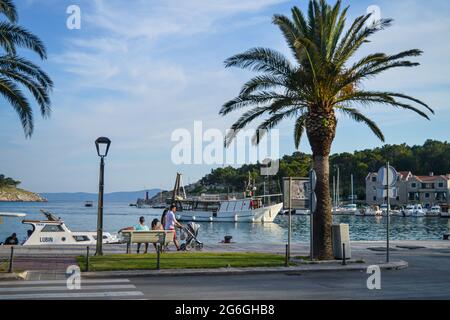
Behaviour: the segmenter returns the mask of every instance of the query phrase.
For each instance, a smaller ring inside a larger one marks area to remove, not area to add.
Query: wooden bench
[[[129,254],[131,253],[131,244],[141,244],[150,243],[156,245],[157,259],[157,269],[160,270],[160,255],[163,247],[167,245],[173,241],[174,233],[175,231],[154,230],[150,231],[141,231],[126,230],[122,231],[123,238],[127,244],[127,249],[126,253]]]

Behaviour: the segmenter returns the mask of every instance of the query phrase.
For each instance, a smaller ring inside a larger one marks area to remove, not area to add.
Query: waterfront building
[[[434,205],[440,205],[445,211],[450,205],[450,174],[444,175],[435,175],[432,173],[426,176],[418,176],[409,171],[402,171],[398,173],[396,185],[397,193],[397,197],[391,200],[391,204],[395,206],[405,206],[409,204],[423,204],[425,208],[430,208]],[[372,172],[367,175],[366,180],[366,202],[370,205],[380,205],[385,203],[385,199],[381,197],[377,189],[377,173]]]

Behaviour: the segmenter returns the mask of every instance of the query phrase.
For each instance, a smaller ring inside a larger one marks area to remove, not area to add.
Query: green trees
[[[332,217],[329,178],[330,173],[329,160],[331,147],[336,133],[337,121],[336,113],[340,113],[356,121],[367,125],[380,140],[384,141],[384,136],[377,124],[362,113],[357,107],[379,105],[410,110],[428,119],[428,115],[414,104],[433,112],[425,103],[405,94],[386,91],[371,91],[363,88],[363,82],[388,70],[400,67],[413,67],[419,64],[406,59],[419,56],[423,53],[416,49],[404,51],[394,55],[388,55],[384,53],[374,53],[361,58],[356,58],[354,63],[349,62],[372,35],[390,26],[393,20],[385,19],[369,24],[371,14],[357,17],[346,30],[347,13],[348,7],[343,9],[339,0],[332,6],[328,5],[325,0],[311,0],[306,15],[297,7],[293,7],[291,18],[281,15],[275,15],[273,21],[279,28],[292,52],[294,63],[275,50],[264,48],[254,48],[225,60],[226,67],[237,67],[260,73],[243,85],[239,95],[223,105],[220,114],[224,116],[234,111],[245,108],[248,110],[231,126],[233,130],[226,140],[227,145],[235,137],[238,131],[264,116],[256,128],[254,140],[258,144],[262,130],[274,128],[284,119],[295,119],[294,136],[297,148],[303,135],[307,135],[312,151],[313,164],[318,180],[316,187],[317,209],[314,218],[314,257],[320,259],[332,259],[331,234]]]
[[[8,177],[4,177],[6,176],[2,174],[0,174],[0,188],[5,187],[17,187],[21,182]]]
[[[23,88],[29,92],[40,107],[40,112],[43,117],[49,117],[51,110],[51,103],[49,95],[53,87],[53,83],[49,76],[36,65],[32,62],[17,55],[17,49],[22,48],[29,49],[37,54],[42,61],[47,58],[46,48],[39,38],[25,29],[17,25],[17,21],[18,17],[15,5],[12,0],[0,0],[0,14],[6,18],[6,21],[0,21],[0,49],[4,51],[0,55],[0,94],[13,108],[19,116],[26,137],[31,137],[34,128],[33,111],[30,103],[23,91]]]

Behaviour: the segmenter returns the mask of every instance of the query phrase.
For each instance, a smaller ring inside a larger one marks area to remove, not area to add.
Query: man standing
[[[175,216],[176,210],[176,205],[172,204],[169,211],[166,216],[165,219],[165,227],[164,225],[165,230],[173,230],[174,234],[173,241],[178,251],[180,250],[180,248],[176,235],[175,227],[182,228],[184,227],[177,221]]]

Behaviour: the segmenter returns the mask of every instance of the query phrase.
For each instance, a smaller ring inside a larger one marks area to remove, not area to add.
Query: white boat
[[[283,207],[283,203],[279,203],[267,206],[262,206],[260,198],[255,197],[236,200],[222,201],[217,202],[213,201],[208,202],[200,200],[189,200],[177,201],[177,219],[181,221],[212,222],[236,222],[259,223],[268,223],[273,222],[276,217]]]
[[[436,206],[432,206],[426,213],[426,216],[431,217],[440,217],[441,215],[441,207],[438,205],[434,205]]]
[[[366,207],[360,210],[355,212],[355,215],[358,216],[382,216],[382,212],[378,206],[373,206],[375,207]]]
[[[441,212],[440,216],[443,218],[450,218],[450,212]]]
[[[421,204],[418,204],[414,205],[414,208],[412,212],[412,217],[424,217],[425,215],[425,211],[422,206]]]
[[[358,211],[357,208],[356,204],[349,204],[342,206],[333,208],[333,214],[336,215],[356,215],[354,214]]]
[[[198,197],[187,197],[184,187],[182,184],[181,174],[177,173],[175,185],[170,202],[177,206],[176,218],[180,221],[211,222],[233,222],[256,223],[272,223],[283,208],[283,202],[270,202],[274,198],[281,198],[282,194],[254,196],[256,190],[255,183],[251,181],[250,176],[246,186],[243,199],[239,199],[235,196],[227,196],[226,200],[221,200],[221,195],[210,195],[204,194]]]
[[[23,244],[23,246],[37,246],[60,245],[95,245],[97,240],[97,232],[73,232],[65,225],[64,221],[59,218],[54,216],[52,213],[40,210],[45,215],[47,220],[23,220],[22,223],[26,225],[30,225],[32,233]],[[103,235],[103,243],[117,243],[118,241],[117,236],[104,232]]]
[[[21,218],[26,216],[26,214],[24,213],[14,213],[0,212],[0,217],[6,217]]]
[[[388,206],[386,203],[385,203],[380,206],[380,210],[382,211],[382,216],[387,216]],[[396,210],[391,210],[393,209],[389,206],[389,214],[390,216],[395,215],[400,215],[400,211]]]
[[[403,216],[405,217],[409,217],[413,215],[414,209],[415,211],[414,205],[407,205],[402,211]]]

